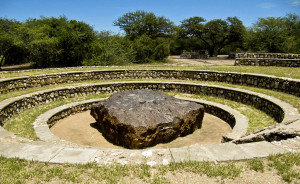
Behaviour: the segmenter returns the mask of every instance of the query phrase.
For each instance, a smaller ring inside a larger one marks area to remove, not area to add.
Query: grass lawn
[[[193,182],[197,183],[203,180],[212,180],[218,183],[226,183],[227,180],[233,183],[243,181],[243,183],[255,183],[255,178],[260,177],[264,174],[267,175],[266,181],[274,177],[278,176],[277,182],[283,183],[284,181],[290,183],[297,183],[300,179],[300,153],[286,153],[288,154],[272,155],[263,159],[254,159],[246,161],[226,162],[219,163],[190,161],[181,163],[174,163],[164,166],[157,166],[151,167],[147,165],[122,165],[118,164],[106,165],[97,165],[96,163],[80,164],[54,164],[29,161],[16,158],[5,158],[0,156],[0,184],[23,183],[107,183],[111,184],[120,183],[151,183],[155,184],[180,182],[181,179],[187,183]],[[184,173],[185,176],[193,176],[184,178],[177,173]],[[251,178],[246,174],[251,172]]]
[[[147,165],[121,165],[117,164],[107,165],[98,165],[94,163],[82,164],[54,164],[29,161],[16,158],[5,158],[0,156],[0,183],[6,184],[7,183],[174,183],[182,180],[186,183],[204,181],[214,181],[220,183],[225,183],[228,181],[232,183],[243,183],[247,182],[256,183],[247,173],[260,177],[263,176],[267,178],[263,182],[269,181],[269,179],[277,176],[279,178],[278,182],[299,183],[300,179],[300,153],[288,153],[280,155],[272,155],[267,158],[242,161],[216,163],[191,161],[182,163],[172,163],[166,166],[157,166],[151,167]],[[131,65],[133,66],[115,67],[86,67],[17,71],[4,72],[0,72],[0,78],[4,78],[71,71],[77,71],[119,69],[178,69],[209,70],[250,73],[264,74],[300,79],[300,68],[274,67],[236,66],[176,66],[154,65]],[[44,104],[15,115],[3,126],[8,130],[14,132],[20,136],[34,140],[38,139],[33,130],[32,124],[38,116],[48,110],[67,103],[96,98],[103,98],[109,96],[108,95],[90,95],[85,97],[69,99]],[[277,123],[273,119],[264,113],[250,106],[217,97],[205,96],[201,94],[189,96],[187,97],[198,98],[224,104],[236,109],[249,118],[249,127],[248,132]],[[300,98],[292,95],[265,89],[214,82],[187,81],[193,83],[198,83],[211,84],[244,89],[269,95],[291,104],[300,111]],[[0,95],[0,101],[13,97],[41,90],[71,85],[69,84],[59,84],[10,92]],[[72,86],[90,83],[102,82],[134,81],[136,80],[109,80],[107,81],[87,81],[75,83],[71,83]],[[151,81],[155,81],[170,82],[171,80],[151,79]],[[172,95],[186,96],[186,94],[169,93]],[[172,80],[174,82],[184,82],[179,80]],[[190,178],[181,178],[184,176],[190,176]]]
[[[201,66],[179,66],[157,65],[131,65],[129,66],[107,67],[87,67],[65,68],[43,69],[38,69],[19,71],[14,71],[0,72],[0,78],[18,77],[23,76],[37,75],[41,74],[58,73],[72,71],[78,71],[101,70],[125,69],[167,69],[182,70],[186,69],[191,70],[207,70],[224,71],[228,72],[249,73],[264,74],[277,76],[278,77],[285,77],[297,79],[300,79],[300,67],[291,68],[289,67],[269,67],[247,66],[209,66],[205,65]]]

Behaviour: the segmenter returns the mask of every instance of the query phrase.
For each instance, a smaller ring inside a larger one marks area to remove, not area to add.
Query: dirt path
[[[181,56],[177,55],[172,55],[174,56],[169,56],[168,58],[171,62],[172,63],[167,63],[164,65],[171,66],[190,66],[209,65],[234,65],[235,60],[233,59],[227,59],[227,55],[218,55],[217,57],[213,57],[208,59],[184,59],[179,57]],[[28,63],[24,63],[26,64],[14,65],[8,66],[4,66],[0,67],[1,68],[0,71],[15,71],[20,70],[33,69],[33,68],[32,64]]]
[[[21,70],[32,69],[32,65],[30,63],[26,63],[24,64],[14,65],[6,66],[2,66],[0,67],[0,71],[12,71]]]
[[[217,57],[215,57],[207,59],[184,59],[179,56],[175,55],[177,56],[170,56],[167,58],[175,63],[171,64],[167,64],[170,65],[189,66],[192,65],[196,66],[199,65],[234,65],[235,60],[233,59],[225,59],[228,57],[225,55],[220,55]]]
[[[102,135],[97,129],[94,118],[89,114],[90,110],[85,112],[76,114],[68,117],[57,122],[51,129],[54,134],[62,139],[79,144],[99,147],[112,148],[122,149],[124,148],[114,145],[105,139]],[[197,130],[192,134],[184,137],[180,137],[169,143],[165,144],[158,144],[152,148],[163,148],[182,147],[187,146],[198,143],[203,145],[208,144],[214,144],[221,143],[222,136],[231,131],[230,127],[227,123],[216,117],[208,114],[205,114],[203,121],[202,129]]]

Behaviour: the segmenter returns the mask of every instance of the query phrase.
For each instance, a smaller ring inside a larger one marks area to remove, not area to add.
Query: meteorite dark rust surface
[[[195,103],[177,99],[164,93],[150,90],[134,90],[114,94],[108,99],[92,106],[91,114],[96,120],[104,136],[115,144],[118,145],[134,149],[152,146],[159,143],[163,143],[171,141],[180,136],[184,136],[191,133],[198,128],[201,128],[204,112],[204,108],[202,105]]]

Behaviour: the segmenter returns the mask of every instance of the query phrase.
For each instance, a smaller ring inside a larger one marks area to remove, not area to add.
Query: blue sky
[[[63,15],[70,19],[75,19],[89,24],[93,26],[95,30],[100,31],[109,30],[115,33],[121,32],[120,31],[119,27],[113,26],[113,21],[117,20],[118,18],[129,11],[144,10],[148,12],[153,12],[158,16],[163,16],[171,20],[178,26],[182,20],[195,16],[201,16],[207,20],[218,19],[225,19],[230,16],[236,16],[241,20],[242,20],[245,26],[250,26],[257,21],[259,17],[275,16],[274,17],[284,16],[288,13],[295,13],[300,15],[300,0],[0,0],[0,17],[5,18],[14,19],[20,21],[24,21],[29,18],[39,18],[40,16],[51,17],[56,17]]]

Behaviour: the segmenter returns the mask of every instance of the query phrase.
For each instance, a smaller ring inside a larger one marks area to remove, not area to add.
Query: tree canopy
[[[53,18],[47,18],[43,17],[39,19],[28,19],[25,23],[21,23],[4,19],[0,19],[0,52],[2,56],[2,60],[7,64],[17,64],[28,61],[33,62],[38,67],[50,67],[73,66],[77,66],[81,65],[82,60],[90,55],[91,44],[95,39],[95,33],[92,27],[85,23],[74,20],[69,20],[65,17]]]
[[[148,36],[152,39],[159,37],[164,37],[174,32],[174,23],[168,19],[161,16],[157,16],[153,13],[139,10],[138,11],[132,12],[127,13],[114,22],[114,25],[120,27],[120,29],[124,30],[127,36],[128,36],[132,39],[134,39],[143,35],[147,35]]]
[[[26,44],[25,39],[22,38],[22,25],[21,23],[14,20],[4,19],[0,19],[0,67],[1,69],[1,65],[5,63],[9,65],[15,64],[19,64],[23,63],[27,61],[28,51],[26,47]]]
[[[180,31],[181,37],[195,37],[199,39],[203,42],[203,49],[208,49],[210,56],[218,54],[225,46],[230,44],[235,43],[235,47],[239,47],[241,43],[242,45],[243,36],[245,32],[245,28],[240,20],[236,17],[228,17],[227,20],[216,19],[206,22],[205,18],[199,17],[192,17],[182,21],[180,27]]]
[[[219,54],[228,54],[242,51],[249,52],[281,52],[300,53],[300,17],[296,14],[288,14],[284,17],[272,17],[258,18],[257,22],[251,27],[245,28],[241,20],[236,17],[229,17],[226,19],[215,19],[207,21],[203,17],[195,16],[183,20],[179,26],[175,26],[172,21],[164,17],[155,15],[154,13],[139,10],[134,12],[129,12],[118,18],[113,24],[124,31],[125,35],[119,34],[114,34],[105,31],[101,32],[96,32],[93,27],[81,21],[71,20],[64,16],[46,18],[48,17],[42,17],[38,19],[29,19],[24,22],[3,18],[0,18],[0,69],[3,64],[11,65],[31,62],[37,67],[58,67],[88,65],[123,65],[131,63],[145,63],[155,61],[164,61],[169,54],[178,54],[183,50],[208,50],[211,56]]]
[[[257,22],[249,29],[247,38],[246,43],[247,48],[256,52],[260,51],[269,52],[300,52],[300,19],[298,15],[294,14],[289,14],[285,17],[275,17],[259,18]]]
[[[138,10],[138,11],[126,13],[116,21],[115,20],[114,25],[125,31],[126,35],[131,41],[131,43],[135,51],[135,63],[142,63],[154,61],[162,61],[169,55],[170,51],[170,39],[175,30],[174,23],[167,19],[163,17],[157,16],[151,12],[147,12]]]
[[[28,45],[30,49],[30,60],[40,67],[68,66],[79,66],[84,58],[88,57],[90,53],[91,48],[91,44],[95,39],[95,33],[92,27],[85,23],[74,20],[69,20],[65,17],[55,18],[51,18],[33,19],[26,21],[25,26],[27,29],[27,33],[31,36],[31,40]]]

